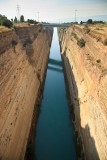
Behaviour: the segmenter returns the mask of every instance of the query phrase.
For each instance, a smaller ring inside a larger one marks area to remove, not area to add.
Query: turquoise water
[[[36,144],[35,151],[35,160],[75,160],[76,158],[75,144],[74,137],[74,130],[73,125],[70,118],[69,108],[66,95],[66,90],[65,86],[64,75],[62,66],[62,62],[60,52],[59,42],[58,41],[57,30],[55,27],[54,32],[53,39],[51,48],[49,61],[48,66],[45,83],[43,96],[43,100],[42,100],[40,113],[37,124],[36,131],[35,146]]]

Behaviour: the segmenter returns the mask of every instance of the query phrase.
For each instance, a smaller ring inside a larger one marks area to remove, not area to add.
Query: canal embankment
[[[106,141],[107,143],[107,138],[105,130],[107,129],[107,119],[105,106],[107,106],[107,98],[106,87],[107,83],[106,78],[107,78],[105,70],[107,69],[106,56],[107,46],[102,42],[107,36],[103,30],[102,32],[96,30],[94,25],[92,26],[76,25],[72,25],[71,27],[65,28],[60,28],[58,33],[59,35],[60,48],[63,61],[65,70],[65,74],[66,80],[68,84],[69,96],[70,102],[73,109],[72,111],[74,124],[76,130],[77,144],[80,149],[80,155],[85,158],[89,160],[93,159],[106,159],[107,155],[106,152],[107,148]],[[99,38],[101,40],[98,40],[98,36]]]
[[[41,93],[42,86],[44,82],[45,72],[46,72],[49,55],[52,38],[53,30],[51,27],[44,27],[40,24],[35,25],[27,25],[23,27],[16,27],[12,30],[8,30],[5,32],[0,32],[0,90],[0,159],[4,160],[6,159],[10,160],[15,159],[15,160],[24,159],[26,148],[28,141],[32,136],[30,131],[32,122],[32,118],[35,110],[38,111],[37,107],[37,103],[40,101]]]

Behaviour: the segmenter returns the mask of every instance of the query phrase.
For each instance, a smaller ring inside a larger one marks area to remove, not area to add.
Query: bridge
[[[48,27],[48,26],[53,27],[68,27],[72,25],[69,23],[42,23],[42,25]]]

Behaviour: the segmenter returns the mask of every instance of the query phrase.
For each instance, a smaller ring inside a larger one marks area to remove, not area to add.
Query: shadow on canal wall
[[[87,159],[90,160],[90,159],[87,155],[90,149],[90,154],[91,160],[98,160],[100,159],[96,148],[95,142],[93,138],[90,133],[90,129],[88,124],[84,127],[86,128],[82,128],[81,124],[80,109],[79,98],[78,93],[78,89],[74,75],[72,69],[70,65],[69,59],[66,57],[66,53],[65,52],[62,56],[63,63],[64,69],[65,79],[66,83],[66,87],[67,93],[70,109],[71,117],[75,127],[75,137],[76,145],[77,159],[81,159],[83,160]],[[87,139],[87,143],[86,141],[84,142],[82,137],[85,135]],[[89,143],[89,140],[91,145],[88,147],[84,147],[87,146]],[[89,149],[87,152],[86,148],[90,148]]]
[[[49,54],[51,46],[52,39],[53,35],[53,30],[52,28],[48,28],[44,30],[44,28],[43,27],[42,33],[43,33],[42,37],[45,37],[46,35],[45,43],[46,41],[46,45],[44,42],[44,49],[43,51],[43,46],[42,42],[41,43],[42,38],[36,41],[32,43],[30,40],[25,43],[26,54],[28,59],[29,64],[33,66],[32,67],[36,66],[36,69],[34,70],[34,74],[35,72],[40,84],[37,95],[35,103],[32,117],[32,121],[30,129],[29,138],[27,144],[26,152],[25,155],[24,160],[33,160],[35,156],[35,141],[34,139],[35,135],[35,131],[37,123],[38,118],[40,113],[40,107],[43,96],[44,82],[45,84],[46,73],[48,66]],[[40,51],[41,49],[40,56],[39,53],[37,58],[33,57],[34,55],[34,48],[37,50],[36,55],[37,55],[39,48],[40,47],[41,47]],[[35,36],[34,39],[36,40],[37,36],[36,32],[34,35]],[[39,40],[40,40],[40,44],[42,44],[42,45],[37,45],[39,44]],[[39,30],[39,34],[41,31],[42,30]],[[36,37],[35,35],[36,33]],[[34,47],[35,46],[37,47]]]

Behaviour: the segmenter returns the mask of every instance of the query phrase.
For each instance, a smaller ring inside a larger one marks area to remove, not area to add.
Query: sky
[[[6,15],[9,19],[14,18],[16,15],[17,17],[17,4],[19,5],[20,11],[20,15],[24,15],[25,19],[34,19],[38,20],[38,11],[39,13],[39,21],[52,22],[61,22],[72,19],[73,20],[75,20],[75,10],[77,10],[76,13],[77,20],[81,18],[79,17],[88,17],[100,15],[107,15],[107,0],[0,0],[0,14]]]

